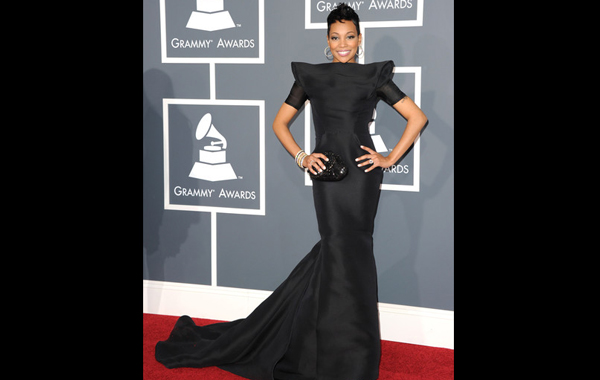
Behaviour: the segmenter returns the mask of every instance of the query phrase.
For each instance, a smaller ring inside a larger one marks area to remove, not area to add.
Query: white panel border
[[[265,215],[265,189],[266,185],[265,172],[265,100],[200,99],[163,98],[163,149],[164,187],[164,210],[171,210],[209,212],[248,215]],[[170,183],[169,148],[169,104],[182,105],[210,105],[253,106],[258,107],[259,113],[259,203],[259,209],[251,209],[215,206],[202,206],[173,204],[169,201],[171,196]]]

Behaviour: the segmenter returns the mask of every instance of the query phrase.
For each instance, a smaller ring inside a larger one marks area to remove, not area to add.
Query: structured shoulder
[[[295,80],[300,86],[304,87],[302,78],[307,69],[312,65],[308,63],[302,62],[291,62],[291,67],[293,75]]]
[[[393,69],[395,65],[391,59],[386,61],[376,62],[372,63],[377,67],[377,83],[376,87],[378,88],[385,84],[393,78]]]

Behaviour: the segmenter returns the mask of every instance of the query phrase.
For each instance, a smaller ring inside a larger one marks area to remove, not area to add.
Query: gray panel
[[[268,290],[274,290],[319,239],[310,185],[305,187],[303,174],[272,132],[272,121],[293,84],[290,61],[325,63],[326,29],[305,29],[305,1],[264,0],[264,41],[259,41],[256,17],[257,1],[225,0],[224,5],[236,25],[228,29],[213,31],[193,30],[182,25],[196,6],[196,0],[165,1],[168,16],[167,35],[189,40],[213,40],[212,47],[220,39],[243,41],[238,47],[216,53],[187,48],[182,57],[253,58],[258,56],[258,47],[264,42],[264,63],[216,63],[214,67],[215,100],[264,100],[265,216],[217,213],[217,285]],[[421,107],[430,120],[420,139],[420,176],[418,192],[383,190],[374,232],[375,253],[379,278],[379,302],[454,310],[454,203],[454,68],[453,1],[424,0],[423,26],[397,27],[366,27],[365,32],[365,63],[392,59],[397,66],[421,66]],[[144,0],[143,78],[144,94],[143,147],[144,279],[211,285],[211,212],[164,210],[163,99],[209,99],[211,95],[209,63],[162,63],[159,0]],[[171,104],[169,110],[169,141],[171,181],[181,181],[181,187],[232,191],[258,191],[258,107]],[[235,171],[235,179],[212,181],[188,177],[191,167],[200,160],[199,153],[211,141],[194,138],[198,123],[206,113],[211,113],[215,128],[227,139],[226,160]],[[368,9],[372,1],[356,2],[362,21],[410,21],[417,17],[417,0],[391,3],[389,10]],[[390,150],[402,133],[406,121],[383,101],[377,107],[375,132]],[[392,172],[384,174],[386,183],[412,185],[415,158],[411,152]],[[214,199],[194,199],[198,204],[257,209],[259,200],[237,198],[228,203],[211,203]],[[415,73],[396,73],[393,80],[415,100]],[[290,127],[297,141],[304,147],[304,118],[307,111],[303,109]],[[324,15],[315,8],[326,3],[312,0],[311,5],[312,23],[324,22]],[[172,203],[190,203],[184,199],[171,196]],[[255,47],[244,46],[244,40],[253,40]],[[174,56],[178,50],[171,47],[168,54]]]

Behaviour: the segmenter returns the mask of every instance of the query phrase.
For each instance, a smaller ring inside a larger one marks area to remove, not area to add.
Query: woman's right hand
[[[322,172],[326,168],[321,160],[329,161],[325,155],[321,153],[313,153],[306,156],[302,162],[302,166],[308,169],[311,173],[315,175],[319,172]]]

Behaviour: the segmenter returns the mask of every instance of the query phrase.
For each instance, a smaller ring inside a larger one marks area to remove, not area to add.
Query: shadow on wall
[[[199,214],[194,212],[177,212],[164,210],[163,130],[163,110],[162,102],[163,98],[174,98],[174,93],[171,79],[163,71],[156,69],[150,69],[144,73],[143,80],[143,251],[143,279],[161,281],[165,280],[165,261],[170,257],[176,256],[180,251],[181,246],[187,239],[190,226],[198,222],[200,218]],[[194,127],[186,117],[175,109],[169,113],[170,121],[182,126],[187,125],[190,132],[190,136],[169,143],[178,149],[188,151],[193,155],[193,139]]]
[[[421,107],[429,119],[421,133],[426,136],[421,142],[421,169],[420,190],[418,194],[401,192],[387,199],[383,198],[380,207],[389,207],[390,218],[405,217],[396,227],[387,227],[380,224],[376,227],[374,236],[377,244],[377,239],[398,239],[397,248],[388,252],[378,251],[380,301],[415,306],[426,304],[454,304],[447,300],[438,298],[447,296],[440,294],[427,294],[430,287],[426,285],[421,286],[416,269],[417,265],[435,265],[442,278],[451,277],[453,270],[453,254],[452,247],[448,246],[448,252],[443,261],[429,262],[429,258],[418,257],[418,253],[423,249],[418,243],[424,241],[422,234],[430,228],[424,225],[425,206],[428,201],[436,199],[439,193],[453,177],[454,165],[452,152],[453,140],[453,128],[443,120],[448,120],[447,113],[452,112],[453,104],[436,104],[436,96],[443,100],[453,97],[452,88],[433,88],[427,83],[440,83],[433,79],[431,75],[452,77],[452,53],[445,42],[434,36],[423,36],[413,45],[413,61],[430,63],[422,66],[422,78]],[[394,51],[393,59],[396,66],[406,66],[403,50],[396,40],[390,37],[384,37],[375,45],[376,56],[390,56],[384,52]],[[399,127],[404,128],[404,120],[399,116]],[[401,90],[404,83],[396,83]],[[385,214],[386,210],[380,210],[379,214]],[[450,218],[446,223],[453,223]],[[454,309],[450,305],[445,308]],[[440,220],[435,223],[445,223]]]

